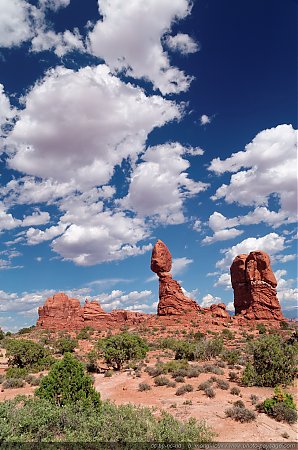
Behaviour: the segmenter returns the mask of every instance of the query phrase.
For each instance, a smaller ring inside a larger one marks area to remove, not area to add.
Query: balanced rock
[[[169,250],[165,244],[160,240],[158,240],[155,245],[152,252],[151,263],[151,270],[157,274],[164,272],[170,272],[170,271],[172,267],[172,259],[171,254]]]
[[[234,291],[234,299],[235,315],[241,314],[248,319],[255,319],[268,320],[273,319],[280,320],[284,320],[276,293],[277,281],[271,268],[269,255],[262,251],[252,251],[249,255],[243,254],[236,256],[232,264],[230,269],[232,286]]]
[[[160,240],[158,240],[153,248],[151,262],[151,270],[157,274],[159,278],[159,301],[157,310],[158,316],[178,315],[197,312],[201,309],[197,303],[192,299],[186,296],[185,296],[179,283],[175,279],[174,281],[170,272],[172,264],[172,259],[170,251],[164,243]]]

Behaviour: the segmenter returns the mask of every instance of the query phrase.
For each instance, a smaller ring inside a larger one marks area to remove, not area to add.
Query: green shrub
[[[296,373],[297,349],[295,345],[288,345],[279,335],[266,335],[261,338],[252,345],[253,360],[252,364],[256,374],[255,377],[254,384],[260,386],[275,386],[278,384],[284,384],[286,385],[292,382]],[[244,377],[244,381],[252,382],[253,375]]]
[[[221,360],[219,361],[218,362],[217,360],[216,365],[221,368],[225,368],[226,366],[225,362]]]
[[[222,337],[230,340],[234,339],[235,337],[234,333],[230,330],[226,328],[224,330],[223,328],[221,335],[222,333]]]
[[[259,332],[259,334],[266,334],[266,328],[264,324],[257,324],[257,326],[256,327]]]
[[[179,396],[184,394],[188,392],[192,392],[193,390],[193,386],[189,384],[185,384],[185,385],[179,387],[176,392],[175,395]]]
[[[203,390],[207,397],[212,398],[216,397],[215,396],[215,392],[214,389],[210,386],[211,387],[207,387]]]
[[[193,336],[196,341],[203,339],[205,337],[204,333],[203,333],[199,331],[195,333],[194,336]]]
[[[280,422],[282,421],[291,424],[293,424],[297,422],[297,411],[289,407],[283,403],[279,403],[275,405],[274,405],[272,409],[272,413],[271,416],[276,420]]]
[[[248,362],[244,370],[242,375],[241,382],[246,386],[251,386],[255,385],[257,376],[256,371],[253,365],[249,362]]]
[[[24,387],[24,383],[25,384],[23,380],[19,378],[7,378],[2,384],[2,388],[5,389],[19,388]]]
[[[250,399],[252,404],[255,405],[257,404],[259,398],[255,394],[251,394]]]
[[[36,377],[30,374],[25,377],[25,381],[32,386],[38,386],[40,383],[41,379],[40,377]]]
[[[290,327],[288,322],[283,320],[281,321],[280,322],[280,328],[284,330],[288,330]]]
[[[229,388],[229,383],[227,381],[220,379],[218,379],[217,382],[217,387],[223,390],[228,390]]]
[[[87,358],[86,367],[87,371],[91,373],[96,373],[99,371],[98,368],[97,361],[99,356],[98,353],[95,349],[93,349],[87,354]]]
[[[252,411],[244,407],[240,406],[234,406],[230,408],[229,408],[225,411],[226,415],[236,421],[240,421],[242,423],[246,422],[250,422],[256,419],[256,414]]]
[[[176,348],[175,359],[177,360],[181,360],[194,361],[195,359],[196,346],[193,342],[181,341],[177,344]]]
[[[181,369],[183,369],[187,371],[190,369],[190,365],[189,365],[187,360],[183,360],[178,359],[180,360],[172,360],[165,363],[162,363],[160,366],[164,374],[171,373],[176,373]]]
[[[76,337],[77,340],[86,340],[90,338],[94,330],[92,327],[88,326],[82,328],[79,332]]]
[[[212,387],[210,381],[206,381],[199,384],[201,385],[198,386],[198,390],[206,390],[204,389]]]
[[[39,344],[35,342],[29,340],[21,339],[20,340],[14,339],[9,339],[6,344],[7,354],[9,358],[8,364],[13,367],[23,368],[27,367],[34,370],[42,370],[48,368],[53,363],[53,359],[50,355],[49,351]]]
[[[224,373],[224,371],[222,369],[215,365],[211,364],[204,364],[203,369],[204,372],[209,373],[213,373],[219,375],[223,375]]]
[[[199,360],[208,360],[213,358],[216,356],[220,355],[223,349],[223,339],[218,337],[209,340],[207,339],[200,340],[196,345],[194,357],[194,359]]]
[[[165,337],[167,338],[162,338],[158,340],[158,347],[161,349],[168,349],[173,350],[175,351],[177,346],[179,345],[180,341],[172,337]]]
[[[223,359],[230,365],[239,363],[241,355],[241,353],[237,350],[226,350],[223,354]]]
[[[34,330],[35,328],[34,324],[33,326],[29,327],[25,327],[20,329],[18,332],[19,335],[26,334],[27,334]]]
[[[72,338],[67,336],[68,337],[63,337],[56,341],[56,348],[59,353],[63,355],[63,354],[68,353],[74,352],[75,349],[77,345],[77,340],[73,339]]]
[[[108,365],[113,367],[117,370],[121,369],[124,363],[133,360],[139,360],[145,358],[148,348],[147,344],[140,336],[132,334],[125,332],[119,334],[108,337],[104,339],[100,342],[100,345],[104,359]]]
[[[230,373],[229,371],[228,377],[229,375],[229,380],[232,381],[237,381],[238,379],[238,374],[236,372],[232,371]]]
[[[101,443],[139,443],[139,448],[148,448],[148,443],[171,443],[175,442],[202,443],[210,442],[214,435],[204,422],[199,422],[193,419],[183,422],[176,419],[168,413],[162,412],[160,417],[156,418],[150,409],[131,405],[122,405],[118,406],[109,402],[103,402],[100,412],[91,406],[85,406],[78,403],[66,405],[62,408],[43,399],[22,397],[0,403],[0,422],[4,425],[0,427],[0,442],[27,442],[32,448],[34,443],[47,442],[71,442],[73,448],[80,448],[79,443],[86,442],[92,442],[97,448],[101,448]],[[124,444],[128,449],[129,445]]]
[[[0,340],[3,340],[5,338],[5,334],[1,328],[0,329]]]
[[[163,374],[163,370],[161,366],[155,367],[154,367],[149,366],[145,368],[145,372],[147,372],[150,376],[155,377],[160,375]]]
[[[232,387],[230,391],[231,394],[234,395],[239,395],[240,393],[240,389],[237,387]]]
[[[159,376],[155,378],[154,382],[156,386],[168,386],[170,383],[170,381],[167,377],[163,376]]]
[[[45,399],[60,406],[80,401],[86,404],[90,403],[97,407],[100,405],[100,394],[94,390],[90,376],[86,375],[83,364],[69,353],[66,353],[61,361],[57,361],[50,370],[49,374],[42,379],[39,388],[35,391],[35,395]]]
[[[151,390],[151,386],[149,384],[145,383],[140,383],[138,389],[138,390],[142,392],[142,391],[146,391]]]
[[[232,404],[236,407],[246,408],[245,407],[245,405],[243,401],[242,400],[238,400],[236,401]]]
[[[104,377],[112,377],[113,375],[113,370],[106,370],[104,373]]]
[[[195,378],[199,376],[202,372],[202,369],[198,366],[191,366],[187,371],[187,377],[190,378]]]
[[[6,370],[5,376],[7,377],[5,378],[14,378],[25,379],[25,378],[28,374],[29,370],[28,368],[10,367]]]
[[[174,378],[176,382],[180,383],[184,383],[185,382],[185,378],[182,376],[177,376]]]
[[[272,398],[268,398],[262,403],[256,406],[260,412],[264,412],[268,415],[273,417],[278,421],[284,421],[291,424],[296,422],[297,418],[296,405],[292,396],[288,393],[284,392],[280,386],[276,386],[274,390],[274,394]]]

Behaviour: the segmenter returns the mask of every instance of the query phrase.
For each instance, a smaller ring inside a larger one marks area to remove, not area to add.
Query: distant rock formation
[[[138,312],[122,310],[114,310],[107,314],[96,301],[86,301],[82,307],[79,300],[74,298],[69,298],[65,293],[56,293],[53,297],[49,297],[43,306],[38,308],[38,313],[39,317],[36,326],[51,330],[75,330],[80,329],[86,326],[90,326],[97,329],[119,328],[124,325],[135,325],[140,324],[149,316]]]
[[[241,254],[235,257],[230,269],[232,286],[234,291],[234,297],[235,315],[241,315],[248,319],[271,320],[269,319],[284,320],[276,292],[277,282],[270,265],[270,259],[268,254],[262,251],[257,251],[250,252],[249,255]]]
[[[158,240],[153,248],[151,260],[151,270],[157,274],[159,278],[159,300],[157,312],[159,316],[178,315],[196,312],[201,310],[200,306],[192,299],[184,295],[181,287],[177,281],[173,280],[170,272],[172,265],[172,259],[170,251],[164,243],[160,240]]]
[[[229,319],[230,317],[229,313],[226,310],[226,306],[224,303],[221,303],[217,304],[213,304],[210,306],[210,310],[213,316],[224,319]]]

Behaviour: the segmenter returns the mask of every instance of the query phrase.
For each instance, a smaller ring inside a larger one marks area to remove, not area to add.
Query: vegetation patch
[[[179,387],[176,392],[175,395],[179,396],[184,394],[188,392],[192,392],[194,388],[193,387],[193,386],[189,384],[185,384],[185,385]]]
[[[156,418],[150,409],[128,405],[117,406],[109,402],[103,402],[99,411],[91,405],[87,406],[79,402],[66,404],[63,408],[45,399],[20,396],[13,400],[0,403],[0,422],[6,425],[0,429],[0,442],[51,442],[65,442],[78,443],[83,442],[106,443],[124,443],[128,442],[149,443],[162,442],[166,443],[181,442],[207,443],[212,441],[214,434],[204,422],[200,422],[192,418],[184,422],[178,420],[168,413],[162,412],[160,417]]]
[[[293,399],[292,395],[283,391],[281,387],[277,386],[274,391],[274,394],[272,398],[268,398],[262,403],[257,405],[257,409],[261,412],[264,412],[268,415],[272,417],[276,420],[286,422],[290,424],[297,422],[297,416],[296,405]]]
[[[140,336],[126,332],[125,332],[105,338],[99,341],[99,347],[102,353],[102,355],[108,365],[113,367],[114,369],[119,370],[123,367],[123,364],[129,361],[135,360],[136,361],[145,358],[148,348],[147,344]]]
[[[238,421],[242,423],[246,422],[250,422],[256,419],[256,415],[254,411],[248,409],[242,406],[234,406],[230,408],[228,408],[225,412],[226,416],[231,418],[236,421]]]
[[[256,341],[250,344],[250,348],[252,355],[252,362],[247,364],[242,377],[243,384],[249,385],[268,386],[273,387],[279,384],[287,385],[293,382],[296,372],[298,348],[298,344],[295,342],[292,344],[286,341],[280,335],[265,335]]]

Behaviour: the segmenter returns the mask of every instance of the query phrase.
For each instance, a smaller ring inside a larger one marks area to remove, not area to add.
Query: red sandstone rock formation
[[[96,329],[118,329],[125,325],[131,326],[140,324],[146,319],[147,315],[133,311],[117,310],[107,313],[102,309],[98,302],[94,301],[88,302],[88,299],[82,307],[79,300],[73,298],[69,298],[65,293],[59,293],[47,299],[44,305],[38,309],[39,319],[38,317],[37,326],[51,330],[75,330],[80,329],[86,326],[90,326]]]
[[[83,307],[83,315],[84,321],[91,321],[105,317],[107,313],[101,307],[98,302],[94,301],[88,302],[87,298]]]
[[[172,266],[172,260],[170,252],[165,244],[160,240],[158,240],[153,248],[151,262],[151,270],[157,274],[159,278],[159,299],[158,310],[157,312],[159,316],[172,315],[178,315],[197,312],[201,309],[195,301],[185,296],[178,282],[172,279],[172,275],[169,273]]]
[[[38,320],[37,325],[42,326],[45,328],[52,329],[52,330],[69,328],[81,328],[84,320],[79,300],[73,298],[69,298],[66,294],[62,293],[58,293],[49,298],[48,298],[43,306],[38,308],[39,319]]]
[[[218,317],[224,319],[229,319],[230,317],[229,313],[226,310],[226,306],[224,303],[220,303],[218,304],[214,304],[210,306],[210,310],[213,316]]]
[[[281,310],[276,291],[277,282],[270,265],[270,258],[265,252],[259,251],[252,251],[249,255],[243,254],[235,257],[230,269],[232,286],[234,290],[234,297],[235,315],[241,314],[248,319],[257,319],[268,320],[273,319],[280,320],[284,320]]]

